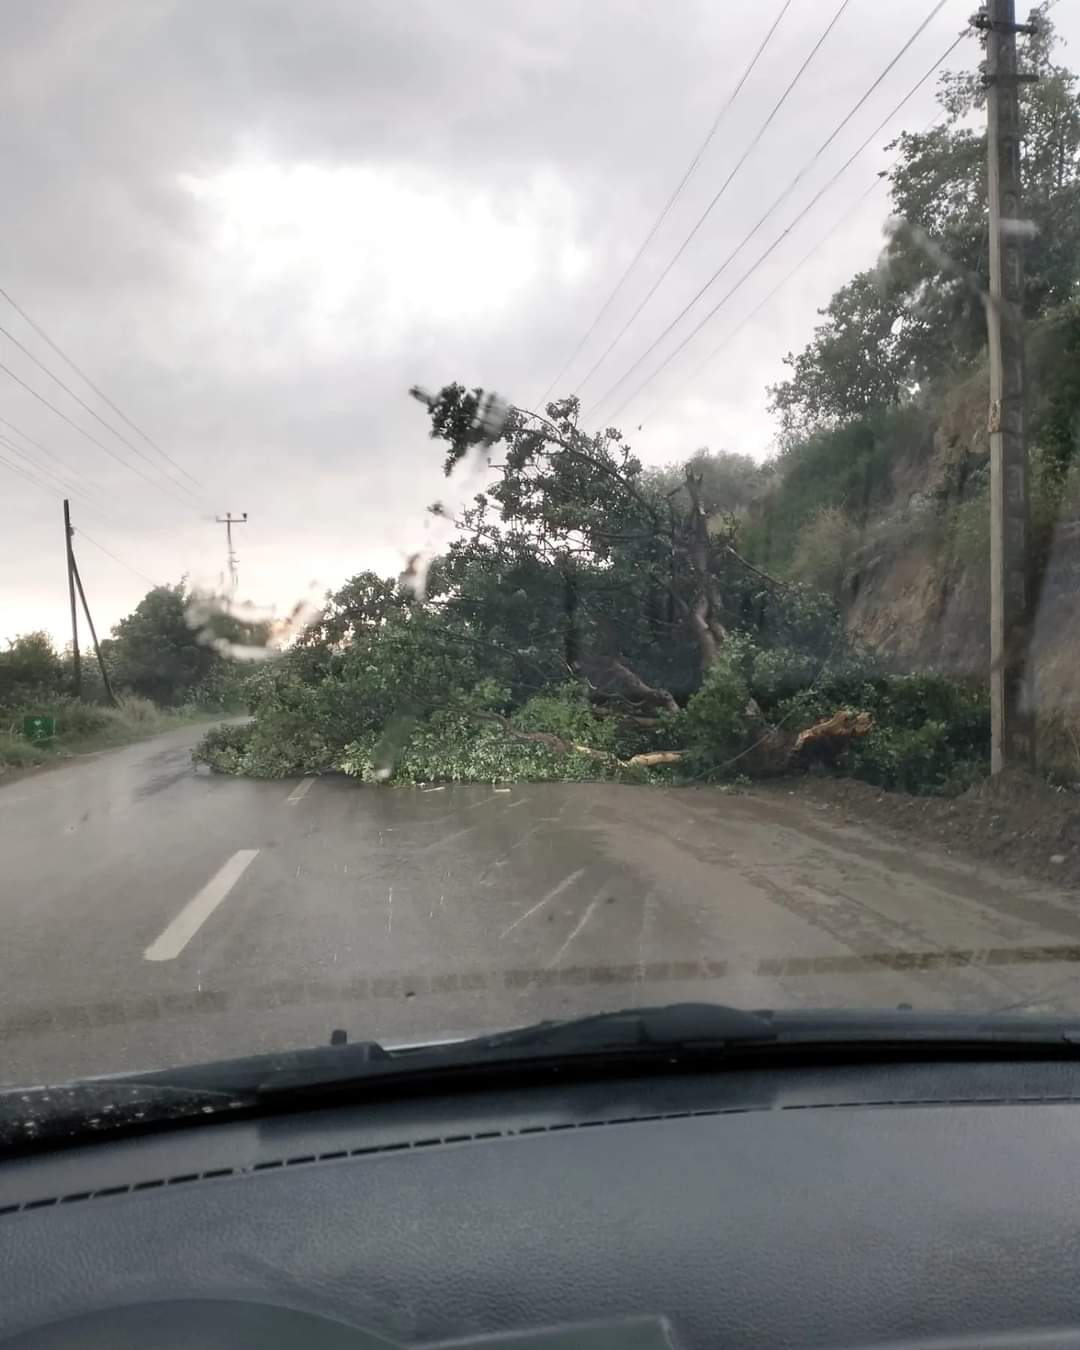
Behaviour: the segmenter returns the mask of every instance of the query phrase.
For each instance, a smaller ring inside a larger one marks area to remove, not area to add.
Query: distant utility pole
[[[72,546],[73,531],[70,520],[69,499],[64,499],[63,506],[65,541],[65,550],[72,634],[73,668],[75,698],[81,698],[82,687],[81,670],[81,658],[79,646],[74,573],[74,560]]]
[[[247,512],[243,512],[241,516],[233,516],[230,511],[225,517],[216,517],[216,521],[226,525],[228,557],[228,565],[230,580],[230,597],[234,599],[238,584],[237,557],[233,547],[232,534],[232,525],[247,522],[248,516]]]
[[[1029,602],[1027,461],[1025,444],[1023,303],[1024,297],[1023,226],[1021,217],[1019,83],[1026,79],[1017,70],[1016,33],[1034,34],[1035,23],[1016,24],[1014,0],[989,0],[973,21],[986,32],[987,57],[984,78],[987,89],[990,295],[987,306],[990,377],[991,550],[991,772],[997,774],[1007,767],[1031,765],[1034,758],[1034,721],[1027,666],[1031,621]]]
[[[71,524],[69,501],[65,498],[63,504],[66,541],[66,548],[73,640],[75,694],[82,698],[81,659],[79,650],[75,596],[75,589],[77,588],[92,640],[106,695],[110,703],[115,706],[117,701],[113,691],[80,575],[74,553],[73,543],[74,529]]]

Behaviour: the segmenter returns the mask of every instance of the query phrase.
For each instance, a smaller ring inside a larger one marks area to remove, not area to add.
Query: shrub
[[[123,719],[131,724],[146,727],[150,727],[161,722],[162,718],[161,710],[150,700],[136,695],[129,694],[118,697],[118,709]]]
[[[930,721],[917,728],[879,726],[867,736],[852,742],[847,754],[846,767],[852,775],[883,787],[918,794],[942,794],[962,790],[982,775],[980,761],[964,753],[946,723]]]
[[[44,762],[48,752],[19,734],[0,730],[0,773],[15,769],[32,767]]]
[[[83,702],[73,698],[63,698],[55,701],[46,707],[35,710],[55,717],[57,736],[68,738],[90,737],[103,731],[116,721],[115,711],[107,707]]]

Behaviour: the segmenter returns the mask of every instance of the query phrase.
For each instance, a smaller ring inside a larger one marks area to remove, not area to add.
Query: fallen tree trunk
[[[873,730],[873,719],[869,712],[842,709],[806,728],[793,737],[778,727],[770,727],[744,751],[733,757],[731,763],[743,760],[746,769],[765,775],[777,774],[793,767],[803,767],[813,761],[833,762],[846,743]],[[570,741],[553,733],[539,731],[527,732],[514,729],[510,717],[494,712],[476,713],[479,719],[497,722],[510,738],[519,742],[540,744],[557,754],[578,753],[610,766],[620,768],[648,768],[682,763],[686,752],[678,750],[661,750],[637,754],[624,761],[612,754]]]
[[[818,722],[800,732],[795,739],[792,751],[797,755],[809,752],[819,753],[823,751],[835,753],[844,741],[863,736],[873,730],[874,724],[872,716],[868,712],[841,709],[828,718]]]

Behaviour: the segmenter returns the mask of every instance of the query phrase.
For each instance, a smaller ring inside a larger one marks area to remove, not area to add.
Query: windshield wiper
[[[171,1069],[82,1080],[56,1086],[0,1091],[0,1155],[35,1147],[74,1143],[120,1131],[246,1114],[346,1096],[389,1085],[449,1083],[475,1072],[531,1070],[583,1061],[621,1064],[629,1056],[640,1064],[659,1056],[665,1061],[691,1053],[715,1055],[734,1045],[775,1040],[777,1034],[766,1017],[722,1005],[687,1004],[601,1014],[564,1021],[550,1021],[498,1034],[440,1044],[390,1050],[373,1041],[346,1044],[342,1033],[335,1032],[330,1045]]]
[[[436,1044],[389,1048],[372,1041],[344,1044],[343,1033],[335,1033],[331,1045],[165,1070],[77,1081],[55,1087],[0,1089],[0,1155],[31,1148],[76,1143],[122,1131],[294,1109],[412,1091],[453,1091],[512,1079],[541,1083],[571,1072],[581,1076],[824,1062],[837,1059],[1046,1058],[1072,1057],[1080,1053],[1080,1019],[1023,1015],[985,1015],[899,1011],[810,1010],[751,1012],[720,1004],[689,1003],[627,1010],[537,1024],[491,1035]]]
[[[745,1011],[728,1005],[705,1003],[687,1003],[618,1011],[560,1021],[546,1021],[528,1027],[463,1042],[457,1049],[472,1049],[478,1052],[600,1052],[627,1050],[719,1049],[736,1044],[758,1043],[777,1040],[778,1033],[769,1015]]]

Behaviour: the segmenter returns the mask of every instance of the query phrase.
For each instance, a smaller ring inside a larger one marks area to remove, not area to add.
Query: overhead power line
[[[202,489],[203,485],[179,464],[146,433],[126,415],[123,411],[63,350],[49,335],[14,299],[4,288],[0,287],[0,295],[40,337],[130,429],[196,487]]]
[[[722,339],[674,390],[656,402],[638,424],[638,429],[651,422],[662,409],[666,407],[690,387],[720,353],[772,300],[856,212],[869,197],[882,186],[890,169],[898,163],[898,158],[885,170],[878,173],[866,189],[833,223],[751,310]],[[927,131],[943,119],[944,113],[938,113],[926,127]]]
[[[545,404],[553,391],[585,347],[686,187],[726,115],[754,69],[793,0],[784,0],[782,6],[719,112],[676,187],[652,225],[631,261],[604,302],[587,331],[553,378],[540,400],[541,407]]]
[[[24,468],[24,473],[31,471],[38,476],[45,475],[53,485],[58,485],[63,492],[80,497],[86,504],[94,509],[105,518],[102,508],[78,485],[44,464],[36,460],[7,436],[0,433],[0,445],[19,457],[29,469]]]
[[[651,344],[624,373],[592,406],[589,412],[595,412],[622,385],[631,377],[714,284],[733,260],[801,181],[842,131],[863,106],[948,1],[937,0],[931,10],[858,100],[738,244]],[[933,72],[932,68],[871,134],[844,166],[815,197],[809,206],[814,204],[831,184],[917,89]],[[945,57],[940,57],[934,69]]]
[[[48,460],[55,464],[69,476],[71,481],[85,492],[100,491],[80,474],[75,467],[6,418],[0,416],[0,425],[19,438],[19,440],[33,447]],[[23,448],[21,452],[27,459],[33,459]]]
[[[153,587],[159,587],[161,583],[151,578],[88,535],[80,528],[77,532],[81,539],[87,542],[121,566],[125,568]]]
[[[52,371],[28,348],[5,327],[0,324],[0,333],[14,345],[39,369],[51,380],[63,390],[104,428],[118,440],[164,477],[166,481],[198,500],[197,495],[184,483],[175,481],[167,476],[158,464],[140,447],[136,445],[108,422],[89,404]]]
[[[0,464],[18,475],[54,500],[70,494],[79,496],[86,510],[90,510],[105,522],[114,523],[97,506],[80,494],[76,493],[61,482],[60,486],[37,475],[42,471],[39,467],[36,473],[0,454]],[[0,443],[11,449],[15,448],[1,438]]]
[[[688,234],[628,319],[575,388],[576,395],[605,362],[640,315],[670,273],[720,200],[796,87],[807,69],[848,6],[851,0],[842,0],[832,18],[778,99],[746,148]]]
[[[784,288],[809,260],[817,253],[839,228],[881,184],[881,179],[877,177],[862,195],[846,210],[783,277],[736,326],[727,332],[721,341],[691,372],[675,391],[654,405],[638,425],[639,429],[654,418],[660,411],[689,387],[724,348],[764,309],[780,290]],[[629,399],[621,407],[627,406]]]
[[[952,52],[970,34],[966,29],[950,45],[834,173],[792,221],[755,260],[736,282],[706,314],[695,327],[669,354],[660,365],[625,398],[611,416],[616,416],[655,379],[704,327],[783,241],[801,222],[817,203],[900,110],[939,68]]]
[[[163,493],[167,492],[167,485],[175,490],[171,495],[189,509],[191,504],[187,499],[176,496],[177,488],[167,480],[163,481],[152,478],[137,465],[125,459],[74,421],[8,367],[0,361],[0,371],[6,375],[85,438],[123,466],[137,474],[152,486]]]

